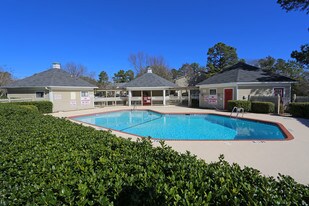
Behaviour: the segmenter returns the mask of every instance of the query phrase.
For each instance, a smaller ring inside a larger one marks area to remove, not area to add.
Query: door
[[[233,100],[233,89],[224,89],[224,109],[227,109],[227,105],[229,100]]]
[[[284,88],[274,88],[274,95],[277,96],[279,95],[280,97],[280,103],[283,103],[284,92]]]
[[[143,91],[143,95],[142,99],[143,103],[144,106],[151,105],[151,100],[150,91]]]

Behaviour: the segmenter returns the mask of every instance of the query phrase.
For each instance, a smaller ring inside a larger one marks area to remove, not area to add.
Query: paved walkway
[[[267,176],[277,176],[279,173],[292,176],[296,181],[305,184],[309,184],[309,120],[305,119],[261,114],[246,113],[244,117],[278,122],[284,125],[289,132],[294,136],[294,139],[289,141],[166,141],[167,144],[173,147],[177,151],[182,152],[189,151],[207,162],[217,161],[220,154],[225,154],[225,159],[231,163],[235,162],[242,166],[249,166],[257,169],[261,171],[261,173]],[[136,109],[149,109],[165,113],[184,113],[188,112],[197,113],[207,113],[230,114],[226,112],[218,112],[213,110],[201,109],[173,106],[153,106],[151,107],[139,107]],[[91,110],[82,110],[78,111],[53,113],[53,115],[59,117],[66,117],[85,114],[90,114],[125,109],[130,109],[130,107],[124,106],[119,106],[115,107],[96,108]],[[135,140],[135,136],[126,134],[119,132],[114,132],[115,134],[126,138],[130,137]],[[154,145],[159,145],[159,142],[154,142]]]

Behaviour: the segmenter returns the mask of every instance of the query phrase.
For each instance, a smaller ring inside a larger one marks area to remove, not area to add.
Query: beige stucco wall
[[[274,96],[274,88],[284,88],[284,95],[283,100],[284,104],[288,103],[290,101],[291,97],[291,88],[290,83],[264,83],[266,84],[254,85],[255,84],[247,85],[238,85],[238,89],[236,86],[216,87],[208,87],[200,88],[199,105],[202,108],[214,108],[223,109],[224,107],[224,89],[229,88],[233,89],[233,99],[236,100],[241,100],[245,99],[243,98],[244,96],[246,100],[248,99],[248,95],[253,96]],[[210,96],[210,89],[217,89],[217,104],[209,104],[205,99],[209,94]]]
[[[75,89],[69,90],[71,89],[66,88],[65,90],[61,89],[55,90],[45,90],[45,88],[18,88],[16,89],[8,89],[8,97],[11,98],[27,98],[31,99],[35,101],[45,100],[53,102],[53,112],[66,111],[95,108],[94,107],[94,90],[82,90],[84,91],[88,91],[89,96],[89,100],[82,100],[81,95],[81,90]],[[44,92],[44,98],[36,98],[36,92]]]
[[[83,91],[88,91],[89,97],[89,102],[88,100],[84,101],[81,99],[81,91],[74,91],[52,90],[51,94],[53,105],[53,112],[66,111],[95,108],[94,107],[94,91],[92,90],[85,90]]]
[[[284,98],[288,100],[292,99],[291,98],[291,91],[290,84],[288,83],[283,83],[281,84],[273,84],[255,85],[239,85],[238,88],[238,95],[237,99],[242,100],[244,96],[246,100],[247,98],[248,100],[248,95],[253,96],[274,96],[274,88],[284,88]]]
[[[25,99],[23,98],[31,99],[35,101],[45,100],[49,100],[49,92],[43,88],[29,89],[18,88],[14,89],[7,89],[8,94],[8,98],[15,99],[21,99],[19,98]],[[36,92],[44,92],[44,97],[42,98],[37,98],[36,96]]]
[[[219,87],[201,88],[200,90],[199,103],[199,107],[204,108],[212,108],[223,109],[224,107],[224,89],[233,89],[233,99],[236,99],[236,87],[231,87],[232,86],[228,87]],[[208,95],[210,95],[210,89],[216,89],[217,97],[217,104],[210,104],[205,100]]]

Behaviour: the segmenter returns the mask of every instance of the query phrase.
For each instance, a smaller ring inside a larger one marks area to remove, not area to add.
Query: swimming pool
[[[82,122],[110,129],[145,137],[149,136],[156,139],[169,140],[283,140],[286,136],[278,126],[274,124],[243,119],[237,119],[219,115],[209,114],[163,114],[147,110],[138,110],[134,111],[128,110],[86,116],[74,117],[72,119]]]

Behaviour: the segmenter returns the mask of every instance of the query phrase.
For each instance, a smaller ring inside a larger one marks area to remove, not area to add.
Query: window
[[[278,96],[282,97],[284,96],[284,88],[274,88],[274,96],[280,95]]]
[[[216,89],[210,89],[209,92],[210,95],[216,95]]]
[[[36,92],[36,98],[44,98],[44,92]]]
[[[81,91],[81,97],[88,97],[89,95],[88,91]]]

